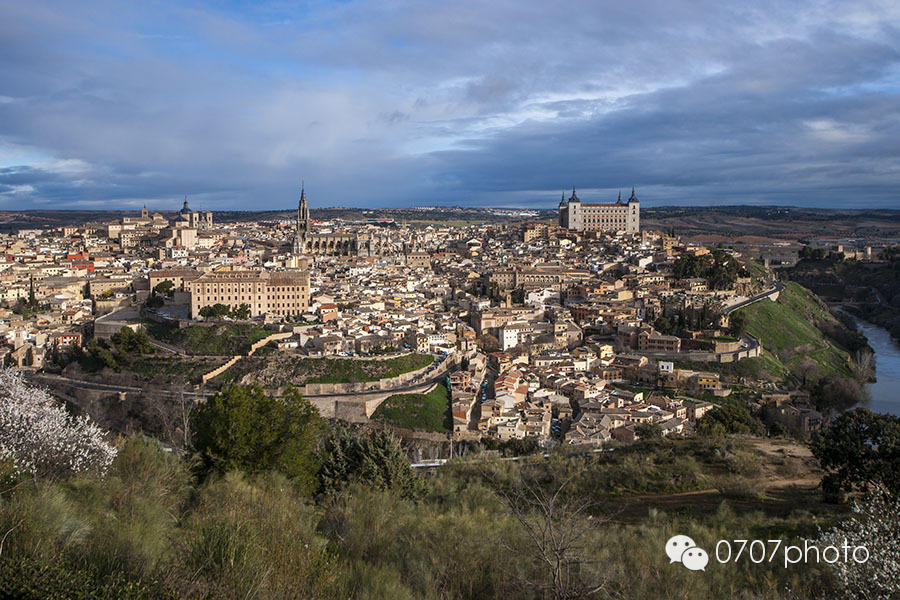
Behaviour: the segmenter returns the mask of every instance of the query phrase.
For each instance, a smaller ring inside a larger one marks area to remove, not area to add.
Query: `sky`
[[[643,206],[741,204],[900,209],[900,1],[843,2],[694,0],[570,1],[491,0],[446,2],[379,0],[332,2],[140,2],[0,0],[0,210],[49,209],[178,209],[186,195],[194,209],[284,209],[295,206],[303,179],[311,206],[402,207],[430,205],[555,207],[563,191],[576,187],[583,202],[608,202],[635,186]]]

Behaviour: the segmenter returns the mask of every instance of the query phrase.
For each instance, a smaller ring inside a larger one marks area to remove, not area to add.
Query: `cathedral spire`
[[[305,183],[301,179],[301,193],[298,205],[296,221],[296,228],[293,249],[294,254],[302,254],[306,252],[307,248],[307,241],[310,227],[308,203],[305,194]]]
[[[307,199],[305,195],[305,185],[301,180],[301,193],[298,205],[297,218],[297,231],[306,234],[309,230],[309,211]]]

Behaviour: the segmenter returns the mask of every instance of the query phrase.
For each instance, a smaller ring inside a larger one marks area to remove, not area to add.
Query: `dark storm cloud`
[[[869,204],[900,207],[896,193],[900,154],[900,62],[897,6],[893,3],[754,3],[645,1],[636,3],[461,2],[448,4],[393,2],[311,3],[300,10],[267,3],[225,9],[218,5],[84,3],[0,2],[0,129],[0,208],[44,206],[174,206],[185,193],[210,208],[290,206],[300,177],[306,178],[314,205],[401,205],[433,203],[554,204],[559,189],[576,185],[603,199],[634,183],[649,202],[770,202],[819,205]]]
[[[585,119],[577,118],[591,111],[581,102],[574,109],[563,102],[546,106],[561,116],[574,112],[575,119],[525,123],[483,140],[470,140],[465,149],[436,153],[437,167],[449,178],[466,183],[465,191],[480,197],[484,191],[499,192],[522,190],[521,199],[534,200],[533,190],[546,189],[546,183],[555,177],[559,188],[574,185],[607,192],[634,184],[656,189],[656,202],[788,201],[799,204],[832,205],[872,202],[884,207],[900,206],[896,185],[900,152],[900,108],[895,91],[863,91],[863,84],[891,75],[899,56],[894,47],[818,33],[807,43],[777,41],[747,49],[744,59],[729,70],[685,85],[628,98],[624,107]],[[834,93],[833,88],[860,88],[853,93]]]

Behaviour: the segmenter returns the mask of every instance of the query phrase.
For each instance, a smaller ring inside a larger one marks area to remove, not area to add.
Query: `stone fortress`
[[[566,201],[564,193],[559,204],[559,226],[572,231],[610,232],[623,231],[627,233],[638,233],[640,228],[640,206],[633,187],[631,195],[627,202],[623,202],[620,193],[617,202],[593,204],[581,202],[573,188],[571,197]]]

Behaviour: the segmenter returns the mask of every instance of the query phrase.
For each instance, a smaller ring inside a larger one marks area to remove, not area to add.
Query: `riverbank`
[[[869,399],[863,406],[875,412],[892,414],[900,416],[900,345],[886,328],[864,320],[838,306],[838,310],[852,318],[858,330],[862,332],[873,351],[875,381],[865,385],[865,389]]]

